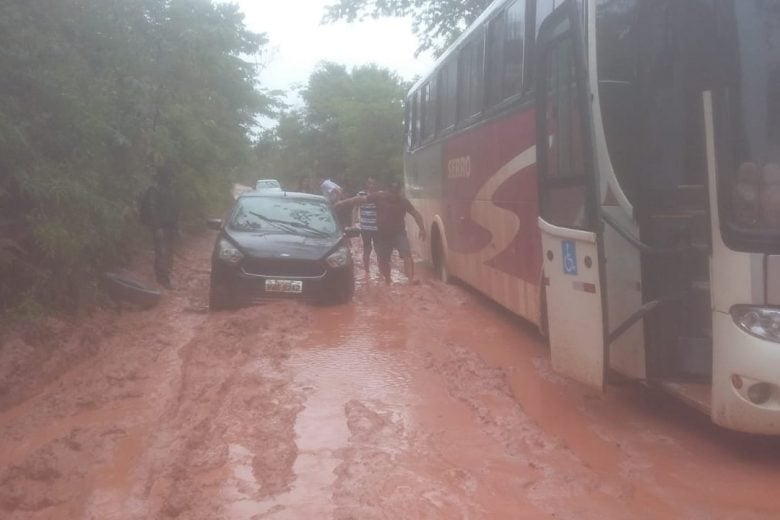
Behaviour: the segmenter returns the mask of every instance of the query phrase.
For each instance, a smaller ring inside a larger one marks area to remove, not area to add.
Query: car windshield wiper
[[[255,212],[249,211],[249,213],[264,221],[268,222],[283,230],[290,231],[290,228],[299,229],[303,229],[319,236],[330,236],[330,234],[326,232],[309,226],[300,222],[280,220],[271,218]],[[287,226],[286,230],[283,226]]]
[[[283,221],[284,224],[294,227],[298,229],[302,229],[310,232],[318,236],[330,236],[330,233],[319,229],[314,228],[310,226],[299,222],[289,221]]]
[[[267,222],[284,231],[290,231],[289,227],[284,227],[289,225],[287,222],[274,219],[265,216],[259,213],[251,211],[248,211],[248,213],[266,222]]]

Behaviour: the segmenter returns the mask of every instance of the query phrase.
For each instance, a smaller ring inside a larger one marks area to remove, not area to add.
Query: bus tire
[[[445,253],[441,236],[438,226],[434,226],[431,235],[431,256],[433,266],[437,279],[445,283],[450,283],[450,277],[447,269]]]

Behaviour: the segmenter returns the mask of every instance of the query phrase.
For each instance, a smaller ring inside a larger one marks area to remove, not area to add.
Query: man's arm
[[[353,224],[360,221],[359,217],[360,211],[360,206],[356,205],[354,205],[352,211],[352,220]]]
[[[337,202],[333,204],[333,208],[339,208],[345,206],[353,206],[357,204],[361,204],[366,202],[367,197],[363,196],[356,196],[354,197],[348,198]]]
[[[421,240],[426,241],[426,231],[423,220],[422,215],[407,201],[408,208],[407,211],[414,219],[419,229],[419,236]]]
[[[352,212],[352,220],[353,224],[360,222],[360,216],[362,209],[362,205],[354,204]],[[361,191],[357,193],[357,196],[367,196],[366,192],[361,190]]]

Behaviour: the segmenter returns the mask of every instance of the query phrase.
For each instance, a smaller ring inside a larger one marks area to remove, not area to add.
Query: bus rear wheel
[[[440,233],[438,227],[434,227],[431,236],[431,248],[433,268],[437,278],[444,283],[450,283],[450,277],[447,269],[444,248]]]

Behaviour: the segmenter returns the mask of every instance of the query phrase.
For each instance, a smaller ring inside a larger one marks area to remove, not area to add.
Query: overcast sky
[[[245,23],[250,30],[268,35],[270,53],[263,59],[268,63],[261,74],[261,82],[264,88],[285,90],[304,84],[319,61],[331,61],[351,66],[373,63],[393,70],[407,80],[424,73],[433,61],[431,56],[425,55],[415,58],[416,39],[411,31],[411,22],[406,19],[381,19],[349,24],[341,22],[325,25],[320,24],[326,5],[332,4],[336,0],[229,0],[238,4],[245,15]],[[294,97],[289,102],[297,102]]]

